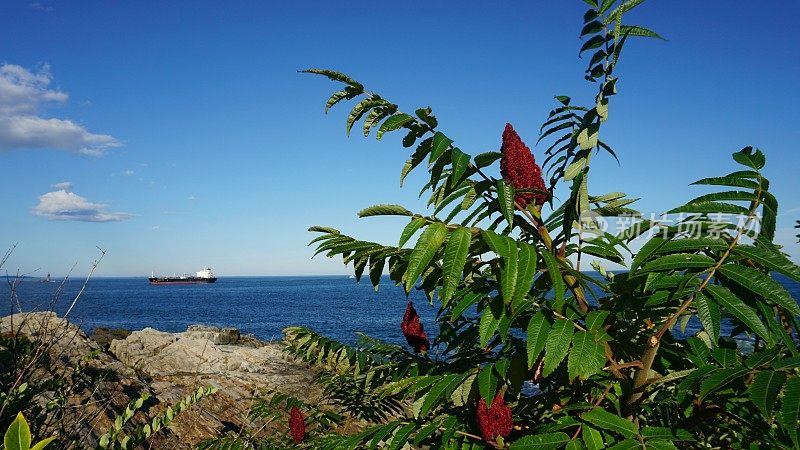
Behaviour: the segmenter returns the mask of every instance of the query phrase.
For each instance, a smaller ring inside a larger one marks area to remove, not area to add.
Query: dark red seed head
[[[512,411],[505,403],[502,395],[498,392],[493,400],[490,408],[488,408],[485,401],[481,398],[478,403],[477,410],[477,421],[482,435],[486,441],[496,440],[497,436],[507,437],[511,432],[513,425]]]
[[[525,208],[530,202],[541,206],[549,197],[540,167],[536,164],[535,159],[530,150],[524,143],[514,129],[508,122],[503,133],[501,151],[502,155],[500,167],[502,177],[509,182],[516,189],[530,189],[526,192],[516,192],[515,201]]]
[[[289,427],[291,436],[295,443],[300,443],[304,441],[305,435],[305,427],[304,416],[296,406],[292,406],[290,413]]]
[[[420,318],[413,306],[413,302],[409,301],[401,325],[401,330],[409,345],[414,349],[415,353],[425,352],[429,350],[430,345],[429,341],[421,323]]]

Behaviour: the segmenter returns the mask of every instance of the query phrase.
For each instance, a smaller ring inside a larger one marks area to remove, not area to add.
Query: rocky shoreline
[[[201,387],[214,386],[218,392],[178,416],[168,429],[157,434],[152,442],[153,448],[189,448],[205,439],[253,425],[248,415],[253,399],[264,392],[275,391],[290,395],[309,403],[317,403],[322,391],[313,381],[313,373],[309,368],[293,361],[282,351],[280,342],[262,342],[251,336],[242,336],[237,329],[192,325],[185,332],[170,333],[148,328],[130,332],[119,331],[94,333],[99,341],[92,340],[75,325],[51,312],[19,313],[0,319],[0,333],[24,336],[33,341],[53,342],[48,351],[53,362],[66,372],[82,363],[96,373],[113,373],[112,377],[72,393],[69,398],[70,412],[55,422],[73,421],[75,432],[83,446],[94,448],[100,437],[129,402],[146,392],[151,397],[139,421],[147,420],[146,413],[160,411]],[[58,432],[57,423],[51,426],[53,432]]]

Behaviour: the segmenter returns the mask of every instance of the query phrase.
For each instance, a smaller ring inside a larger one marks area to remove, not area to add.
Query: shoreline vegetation
[[[470,156],[468,146],[447,135],[429,106],[409,113],[344,73],[318,68],[303,70],[337,85],[324,110],[350,102],[345,131],[360,130],[365,137],[399,133],[410,155],[401,172],[400,184],[413,169],[425,170],[430,179],[421,190],[433,212],[416,213],[396,204],[378,204],[361,210],[358,217],[401,216],[408,221],[395,245],[364,241],[323,224],[310,227],[316,253],[352,264],[355,280],[366,279],[376,289],[387,282],[424,296],[437,310],[435,318],[421,318],[410,297],[399,325],[407,344],[395,345],[361,333],[356,345],[347,345],[299,325],[285,328],[281,342],[263,342],[231,329],[195,325],[183,332],[98,330],[96,343],[67,319],[105,253],[104,249],[62,318],[51,312],[13,314],[0,320],[0,426],[6,430],[3,450],[30,450],[31,433],[43,448],[54,437],[62,448],[332,449],[498,449],[521,450],[753,448],[800,449],[800,304],[771,274],[777,273],[800,282],[800,269],[775,242],[779,203],[764,170],[767,160],[763,151],[748,145],[724,160],[706,161],[709,177],[693,182],[705,191],[666,213],[681,216],[679,222],[646,218],[632,206],[638,199],[621,192],[594,192],[592,162],[607,156],[619,160],[614,149],[600,138],[620,88],[618,66],[624,47],[637,38],[664,39],[649,28],[627,23],[628,15],[642,0],[584,0],[579,53],[587,64],[581,75],[597,93],[583,101],[559,94],[539,130],[537,158],[510,123],[500,132],[500,149]],[[632,219],[623,230],[612,234],[599,225],[605,218]],[[690,336],[680,335],[691,319],[702,325]],[[12,308],[22,309],[10,280]],[[347,320],[350,313],[336,310],[336,320]],[[644,245],[633,251],[631,243],[640,237]],[[609,270],[628,260],[626,271]],[[585,275],[590,265],[600,276]]]
[[[42,408],[35,417],[28,417],[32,429],[40,436],[57,436],[64,448],[95,448],[108,430],[114,428],[114,419],[131,405],[144,398],[126,426],[128,433],[148,423],[161,412],[197,390],[212,386],[216,392],[200,400],[197,408],[189,408],[172,422],[169,428],[152,438],[153,448],[192,448],[227,431],[264,428],[260,433],[269,433],[272,428],[267,424],[250,418],[250,406],[260,398],[270,398],[276,393],[292,396],[312,404],[320,401],[321,388],[314,383],[312,371],[305,365],[294,362],[282,352],[280,343],[260,341],[251,336],[241,336],[238,330],[196,325],[181,333],[168,333],[149,328],[137,331],[98,329],[89,337],[73,324],[51,312],[16,313],[0,319],[1,354],[9,342],[29,342],[45,352],[26,377],[26,387],[20,394],[29,396],[28,401],[48,405],[58,401],[63,408]],[[56,386],[52,380],[62,380]]]

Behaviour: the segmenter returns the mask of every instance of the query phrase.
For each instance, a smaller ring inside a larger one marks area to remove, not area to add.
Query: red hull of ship
[[[149,284],[153,285],[158,284],[207,284],[216,282],[216,278],[205,280],[177,280],[173,281],[169,280],[149,280]]]

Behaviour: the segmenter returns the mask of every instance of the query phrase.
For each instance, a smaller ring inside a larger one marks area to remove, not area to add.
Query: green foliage
[[[18,413],[14,421],[9,426],[4,435],[3,445],[2,450],[40,450],[46,447],[49,443],[55,439],[54,437],[47,438],[31,446],[32,440],[31,433],[27,422],[22,413]]]
[[[170,406],[144,423],[135,427],[126,426],[135,415],[145,404],[150,396],[145,393],[135,400],[131,401],[123,412],[115,417],[114,423],[99,439],[96,449],[132,449],[146,441],[155,433],[161,430],[161,428],[169,426],[175,417],[196,403],[201,399],[216,392],[216,388],[211,385],[205,388],[201,387],[194,392],[186,396],[175,405]]]
[[[362,117],[365,136],[375,127],[378,140],[397,131],[411,154],[401,170],[400,181],[418,167],[427,167],[429,177],[421,190],[434,214],[418,214],[396,205],[378,205],[363,210],[360,216],[399,215],[410,217],[396,246],[362,241],[326,227],[314,226],[316,251],[352,264],[358,280],[369,265],[369,281],[377,290],[383,271],[406,292],[419,288],[438,311],[436,322],[424,326],[439,329],[430,351],[419,354],[363,336],[356,346],[347,346],[300,327],[285,330],[288,353],[318,369],[326,400],[362,424],[356,429],[318,428],[303,445],[315,448],[479,448],[487,445],[524,449],[731,447],[791,448],[798,445],[798,415],[800,411],[800,348],[797,343],[800,319],[797,300],[772,278],[773,273],[800,280],[800,269],[773,243],[778,204],[762,171],[767,159],[761,151],[748,146],[733,154],[734,171],[695,182],[712,190],[669,211],[681,215],[678,222],[636,219],[640,214],[629,206],[637,200],[621,192],[593,194],[589,186],[592,156],[599,153],[617,154],[600,136],[618,88],[617,67],[628,39],[661,36],[645,27],[623,23],[623,16],[642,0],[584,0],[590,7],[582,19],[580,55],[588,62],[583,77],[596,88],[596,95],[584,107],[561,94],[540,129],[543,167],[551,189],[562,186],[568,194],[561,203],[519,208],[512,184],[490,175],[502,155],[493,151],[472,156],[456,145],[457,140],[440,129],[430,107],[407,113],[342,73],[313,69],[308,71],[345,85],[330,98],[326,108],[346,100],[354,101],[345,123],[348,132]],[[487,441],[482,435],[475,412],[481,399],[491,409],[498,394],[511,409],[515,428],[507,435]],[[619,216],[635,222],[617,235],[601,230],[598,218]],[[581,260],[593,255],[600,279],[581,272]],[[612,273],[604,267],[605,262],[630,263],[627,271]],[[703,325],[700,331],[686,337],[686,326],[692,319]],[[636,238],[645,241],[634,254],[628,245]]]

